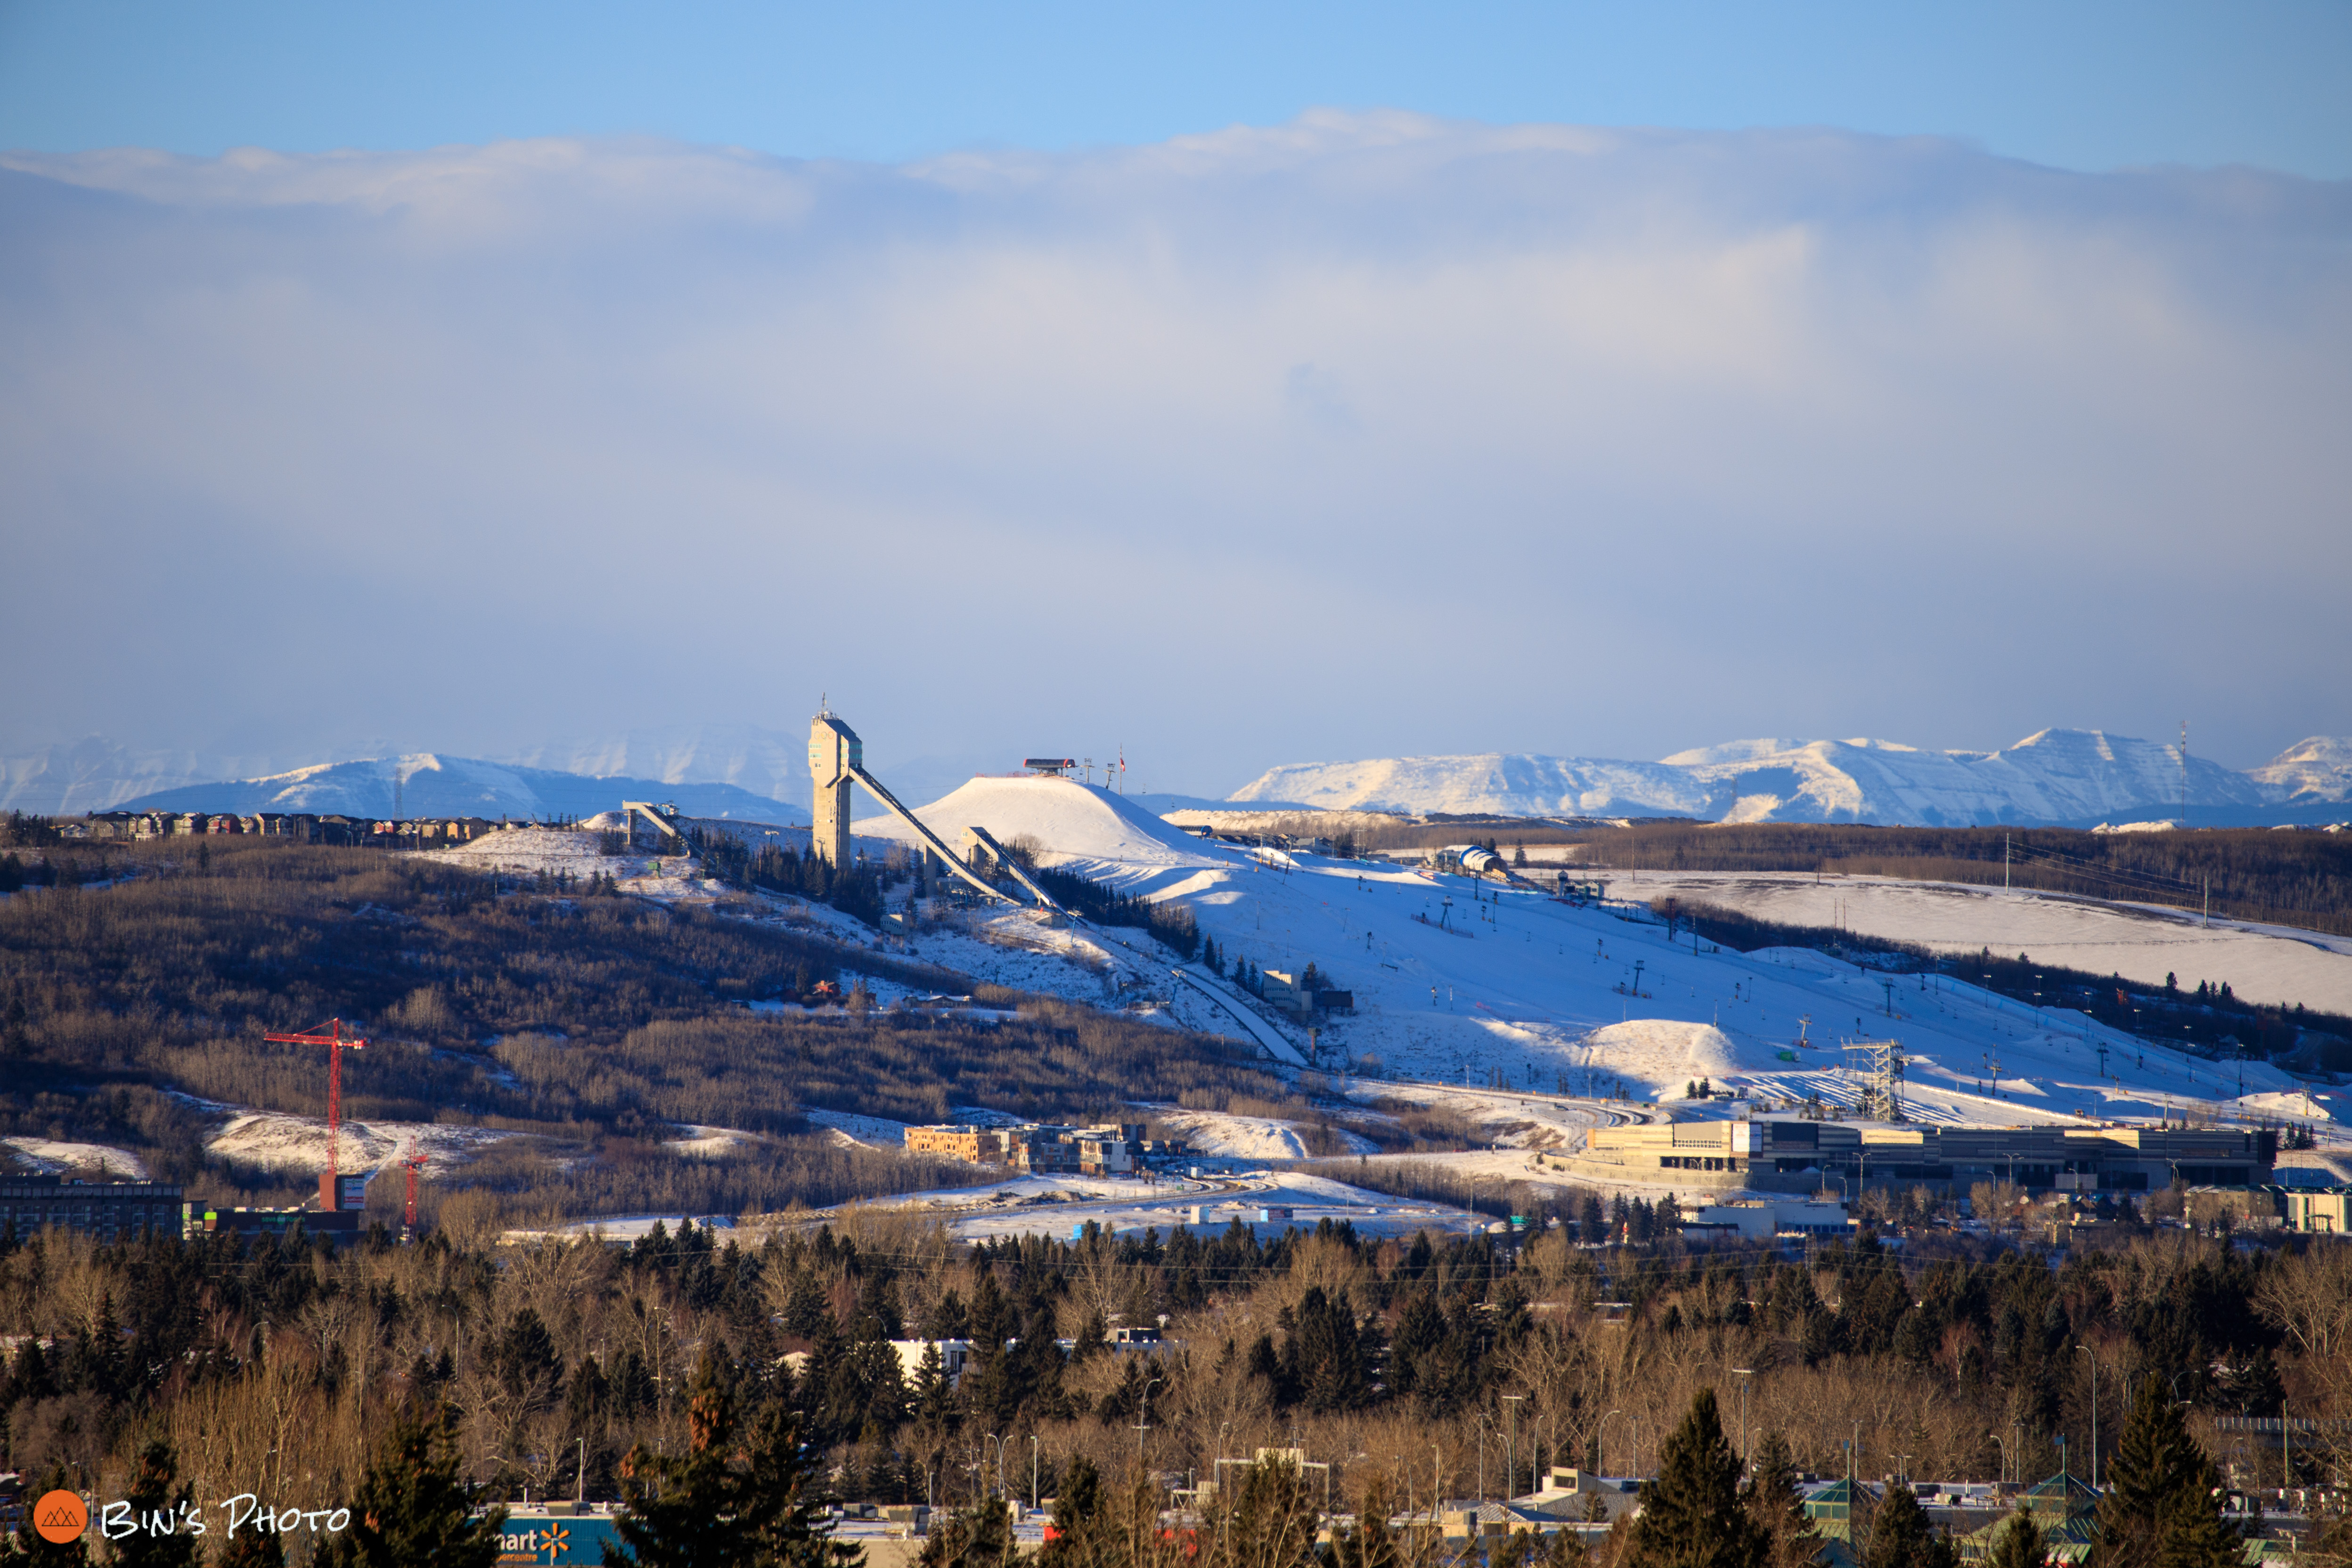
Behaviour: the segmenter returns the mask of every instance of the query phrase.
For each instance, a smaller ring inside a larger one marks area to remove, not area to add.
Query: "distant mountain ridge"
[[[728,784],[677,783],[624,775],[596,776],[420,752],[404,756],[321,764],[255,779],[185,784],[123,801],[120,808],[248,814],[271,811],[384,817],[459,816],[538,818],[588,816],[617,809],[625,798],[676,803],[689,816],[793,825],[806,824],[809,812]]]
[[[1995,752],[1928,751],[1883,740],[1750,740],[1685,751],[1654,763],[1507,752],[1278,765],[1225,798],[1237,805],[1520,816],[1685,816],[1721,821],[1859,822],[1940,826],[2005,823],[2080,826],[2179,816],[2182,772],[2175,747],[2095,731],[2052,729]],[[732,724],[631,731],[603,742],[530,746],[503,761],[423,752],[290,768],[274,761],[171,751],[138,752],[100,737],[0,761],[0,808],[54,815],[137,806],[184,810],[300,810],[390,816],[395,771],[404,778],[400,803],[409,815],[587,816],[629,798],[673,800],[694,815],[796,824],[807,822],[805,758],[798,737],[761,727]],[[2306,738],[2261,766],[2239,773],[2190,754],[2188,819],[2199,826],[2332,821],[2352,815],[2352,738]],[[905,757],[879,770],[903,799],[933,799],[979,771],[960,756]],[[1161,809],[1213,803],[1172,795]]]
[[[2183,772],[2177,747],[2097,731],[2053,728],[1996,752],[1928,751],[1881,740],[1794,742],[1759,739],[1683,752],[1655,763],[1500,753],[1290,764],[1272,768],[1229,797],[1234,802],[1283,802],[1329,809],[1552,816],[1686,816],[1725,822],[1850,822],[1949,826],[2004,824],[2069,826],[2181,815]],[[2194,826],[2255,825],[2336,819],[2352,797],[2352,741],[2314,736],[2260,768],[2241,773],[2189,754],[2187,771],[2187,817]]]

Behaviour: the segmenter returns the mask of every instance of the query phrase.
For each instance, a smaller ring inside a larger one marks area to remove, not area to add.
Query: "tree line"
[[[184,1480],[211,1496],[250,1489],[309,1509],[348,1498],[368,1473],[373,1432],[445,1407],[457,1474],[480,1501],[571,1493],[623,1498],[697,1453],[697,1400],[722,1388],[746,1424],[785,1423],[809,1452],[811,1486],[853,1500],[971,1510],[998,1495],[999,1450],[1033,1462],[1039,1494],[1112,1499],[1148,1472],[1211,1472],[1218,1457],[1293,1446],[1332,1466],[1333,1496],[1426,1510],[1433,1498],[1525,1493],[1551,1465],[1655,1477],[1666,1493],[1689,1457],[1669,1435],[1742,1367],[1748,1449],[1794,1472],[1843,1473],[1859,1424],[1858,1473],[1969,1480],[2054,1474],[2064,1433],[2078,1475],[2094,1464],[2127,1491],[2141,1389],[2157,1384],[2181,1425],[2168,1464],[2197,1462],[2228,1489],[2317,1484],[2343,1461],[2324,1436],[2292,1452],[2222,1433],[2221,1415],[2352,1415],[2352,1250],[2295,1237],[2252,1248],[2179,1229],[2143,1232],[2054,1260],[2001,1241],[1915,1230],[1899,1251],[1870,1236],[1800,1258],[1760,1245],[1695,1246],[1664,1226],[1648,1244],[1594,1247],[1555,1214],[1517,1248],[1494,1235],[1374,1238],[1340,1224],[1269,1236],[1229,1226],[955,1243],[920,1215],[865,1206],[737,1233],[656,1227],[626,1247],[507,1237],[511,1215],[471,1193],[449,1200],[425,1242],[399,1247],[382,1230],[337,1254],[273,1240],[93,1244],[53,1233],[0,1240],[0,1331],[17,1347],[0,1375],[0,1466],[124,1496],[153,1443],[169,1444]],[[933,1351],[903,1362],[893,1340],[968,1341],[960,1380]],[[1118,1347],[1112,1330],[1165,1323],[1158,1353]]]

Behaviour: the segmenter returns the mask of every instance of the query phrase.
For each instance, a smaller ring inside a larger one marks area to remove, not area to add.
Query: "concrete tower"
[[[845,722],[824,711],[813,719],[809,754],[814,787],[813,841],[815,852],[836,868],[849,864],[852,857],[850,826],[853,770],[863,770],[862,741]]]

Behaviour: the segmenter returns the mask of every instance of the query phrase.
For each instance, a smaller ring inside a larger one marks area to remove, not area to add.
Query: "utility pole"
[[[2092,1428],[2091,1486],[2096,1490],[2099,1465],[2097,1376],[2098,1362],[2095,1350],[2089,1345],[2078,1344],[2076,1349],[2091,1355],[2093,1389],[2092,1394]]]

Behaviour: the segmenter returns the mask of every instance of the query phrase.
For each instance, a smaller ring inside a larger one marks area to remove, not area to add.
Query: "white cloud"
[[[2352,189],[2241,171],[2067,175],[1938,142],[1811,133],[1633,133],[1327,114],[1088,155],[966,154],[901,167],[785,162],[724,149],[560,141],[320,157],[15,156],[1,179],[0,484],[16,603],[0,633],[20,742],[98,728],[206,746],[221,732],[394,733],[458,752],[662,718],[795,724],[820,689],[893,751],[1129,742],[1155,752],[1168,787],[1225,786],[1277,760],[1464,749],[1650,755],[1733,733],[1877,731],[1931,745],[1996,745],[2050,723],[2155,732],[2182,711],[2245,763],[2301,734],[2352,729],[2340,590],[2352,574],[2342,416],[2352,384]]]

